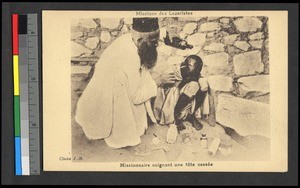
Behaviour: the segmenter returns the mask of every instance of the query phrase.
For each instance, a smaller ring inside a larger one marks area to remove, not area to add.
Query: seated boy
[[[172,86],[162,86],[160,93],[155,100],[154,105],[154,110],[156,118],[158,119],[160,124],[166,124],[175,123],[177,126],[179,132],[185,128],[183,121],[188,121],[194,126],[196,130],[202,129],[203,125],[197,120],[196,115],[196,110],[202,105],[207,93],[204,88],[200,88],[199,81],[200,77],[200,73],[202,69],[203,64],[202,60],[199,56],[195,55],[189,55],[185,60],[180,66],[180,70],[175,68],[174,71],[177,72],[178,78],[179,81]]]
[[[197,120],[196,115],[196,110],[200,107],[204,100],[206,92],[201,91],[198,81],[200,78],[200,73],[202,69],[203,64],[202,59],[196,55],[192,55],[187,57],[181,65],[181,69],[180,70],[182,78],[181,82],[179,83],[178,88],[181,92],[176,104],[174,111],[174,115],[175,123],[178,127],[178,131],[185,129],[183,122],[183,120],[187,120],[194,126],[196,130],[202,129],[203,125]],[[194,107],[192,106],[194,102]]]

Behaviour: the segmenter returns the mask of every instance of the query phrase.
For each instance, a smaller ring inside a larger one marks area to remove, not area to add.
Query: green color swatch
[[[20,97],[18,96],[14,96],[14,122],[15,136],[20,136]]]

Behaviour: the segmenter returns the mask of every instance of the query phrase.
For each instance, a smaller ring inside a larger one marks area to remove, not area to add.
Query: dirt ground
[[[167,143],[166,140],[167,131],[169,127],[156,124],[150,124],[144,135],[141,138],[141,144],[136,146],[123,148],[119,149],[115,149],[108,147],[104,140],[94,140],[92,141],[87,139],[80,125],[75,122],[74,118],[76,105],[80,95],[73,88],[78,88],[79,82],[72,81],[72,156],[75,157],[82,157],[82,161],[89,162],[142,162],[189,161],[258,161],[269,160],[270,156],[270,139],[255,135],[250,135],[246,137],[247,145],[242,144],[225,133],[224,129],[219,125],[212,127],[204,120],[200,120],[204,126],[200,131],[196,131],[190,124],[186,123],[187,130],[179,134],[175,143],[171,144]],[[214,156],[209,156],[207,149],[202,149],[200,146],[200,135],[204,133],[207,135],[209,147],[214,138],[218,137],[227,142],[232,144],[228,155],[221,153],[219,149]],[[156,136],[160,141],[157,145],[152,142]]]

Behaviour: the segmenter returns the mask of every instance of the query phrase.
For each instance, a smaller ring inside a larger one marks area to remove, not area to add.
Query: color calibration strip
[[[39,138],[39,105],[38,76],[38,55],[37,32],[37,14],[32,14],[24,15],[12,14],[13,46],[13,67],[14,89],[14,118],[15,140],[15,175],[35,175],[40,173]]]
[[[15,174],[18,175],[22,175],[22,171],[21,152],[21,148],[20,127],[20,105],[19,84],[19,50],[18,29],[18,15],[13,13],[12,18],[12,23],[13,51],[13,73],[14,93],[14,128],[15,148]]]

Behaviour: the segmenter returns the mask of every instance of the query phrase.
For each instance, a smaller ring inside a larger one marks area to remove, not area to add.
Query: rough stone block
[[[185,39],[188,35],[186,33],[182,32],[181,33],[180,31],[179,36],[181,39]]]
[[[99,43],[99,38],[97,37],[90,37],[92,38],[87,38],[86,41],[85,46],[91,49],[95,49]]]
[[[270,104],[270,94],[266,94],[266,95],[259,96],[250,98],[248,99],[255,101],[262,102],[263,103]]]
[[[182,32],[186,34],[190,34],[194,33],[194,32],[197,28],[197,23],[188,23],[184,25]]]
[[[227,51],[228,53],[231,57],[235,56],[235,55],[240,53],[242,51],[240,49],[234,46],[231,46],[231,45],[227,47]]]
[[[224,51],[224,44],[220,43],[212,43],[204,47],[204,50],[209,51],[216,52],[220,52]]]
[[[216,121],[223,125],[234,129],[240,134],[244,136],[251,135],[259,135],[263,136],[270,137],[270,112],[269,105],[264,103],[254,101],[240,98],[236,97],[226,94],[220,94],[218,97],[218,102],[216,112]]]
[[[264,36],[263,32],[258,32],[256,33],[255,33],[249,36],[249,39],[252,40],[259,40],[264,38]]]
[[[262,23],[258,18],[254,17],[245,17],[241,18],[238,18],[238,19],[234,21],[234,23],[239,31],[242,32],[249,32],[256,31],[261,28],[262,24]]]
[[[208,67],[207,68],[208,72],[213,73],[219,73],[228,69],[229,61],[229,57],[227,53],[223,52],[219,53],[217,53],[205,56],[202,58],[203,60],[204,65]]]
[[[209,23],[204,23],[200,25],[200,31],[202,32],[217,31],[221,30],[221,28],[220,23],[216,22],[207,22]]]
[[[251,75],[255,74],[262,73],[264,69],[264,66],[261,60],[261,52],[257,50],[256,51],[252,51],[239,54],[234,56],[233,58],[233,62],[236,75]]]
[[[105,18],[101,19],[101,27],[104,28],[111,29],[115,29],[119,27],[120,23],[120,19],[112,18]]]
[[[111,41],[111,37],[110,33],[106,31],[102,31],[100,37],[100,39],[101,41],[106,43]]]
[[[208,22],[217,21],[221,18],[219,17],[208,17],[207,20]]]
[[[239,36],[239,34],[233,34],[231,35],[225,36],[223,39],[223,43],[227,45],[231,45],[234,44],[234,43],[237,39]]]
[[[255,97],[263,95],[270,93],[269,79],[269,75],[259,75],[255,76],[252,76],[239,78],[238,81],[239,91],[241,96],[249,98]]]
[[[233,79],[230,77],[219,75],[215,76],[209,76],[208,78],[208,82],[210,89],[211,89],[215,91],[220,91],[229,92],[233,90]]]
[[[79,44],[75,42],[71,41],[71,57],[76,57],[86,54],[90,54],[93,52],[82,45]]]
[[[206,37],[209,38],[216,38],[218,35],[218,33],[214,31],[212,32],[210,32],[206,34]]]
[[[71,72],[72,76],[74,74],[88,74],[90,72],[91,68],[91,66],[71,66]]]
[[[230,20],[229,18],[222,18],[221,17],[220,22],[225,24],[229,24]]]
[[[256,40],[254,41],[249,41],[249,42],[253,48],[257,49],[261,49],[262,47],[263,41],[261,40]]]
[[[237,41],[234,43],[234,47],[235,46],[240,49],[244,51],[247,51],[250,47],[250,45],[245,41]]]
[[[206,41],[206,35],[201,33],[196,33],[192,35],[191,35],[186,38],[186,40],[188,43],[189,44],[195,46],[202,46]]]

